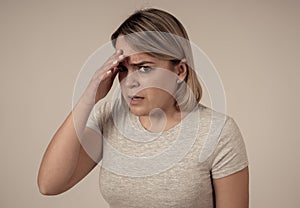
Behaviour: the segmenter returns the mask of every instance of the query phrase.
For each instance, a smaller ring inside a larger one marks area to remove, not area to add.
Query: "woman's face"
[[[153,109],[162,109],[166,114],[174,112],[175,108],[175,102],[174,95],[177,86],[176,79],[177,81],[176,67],[169,61],[158,59],[146,53],[138,53],[131,48],[126,42],[122,36],[117,38],[116,46],[116,50],[122,49],[126,58],[125,58],[123,62],[118,65],[119,73],[119,78],[122,94],[132,113],[138,116],[146,116],[150,114]]]

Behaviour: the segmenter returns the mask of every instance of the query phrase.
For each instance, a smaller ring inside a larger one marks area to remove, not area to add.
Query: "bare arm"
[[[248,167],[247,167],[242,170],[238,172],[220,179],[213,179],[213,183],[215,192],[216,204],[216,208],[248,208],[249,206],[249,174]]]
[[[81,144],[75,130],[75,126],[73,122],[73,113],[72,111],[62,125],[55,134],[48,147],[44,155],[40,168],[38,178],[38,185],[41,193],[47,195],[54,195],[59,194],[69,189],[82,179],[86,175],[95,167],[97,163],[86,153]],[[98,134],[87,128],[84,131],[83,136],[96,137],[101,141]],[[88,115],[89,109],[86,109],[86,113],[88,117]],[[100,147],[98,151],[101,151]]]
[[[80,100],[54,135],[46,150],[41,163],[38,175],[38,186],[41,193],[47,195],[57,195],[69,189],[77,183],[91,171],[102,158],[102,138],[93,130],[85,126],[89,115],[95,103],[106,96],[111,87],[115,77],[118,72],[116,67],[124,58],[124,56],[120,56],[123,52],[119,51],[109,58],[99,70],[94,75],[86,90]],[[89,146],[89,154],[87,154],[83,147],[87,145]],[[95,147],[94,149],[90,149],[90,147]]]

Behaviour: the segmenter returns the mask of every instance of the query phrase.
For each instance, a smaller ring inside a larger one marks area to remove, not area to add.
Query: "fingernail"
[[[125,56],[123,54],[118,57],[119,59],[123,59]]]

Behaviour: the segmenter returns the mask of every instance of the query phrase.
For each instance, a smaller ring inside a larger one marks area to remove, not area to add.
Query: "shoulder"
[[[210,132],[212,132],[212,131],[216,133],[222,129],[227,121],[228,120],[232,118],[228,115],[228,114],[217,111],[203,104],[199,103],[197,107],[199,114],[200,119],[203,126],[209,128]]]
[[[94,107],[94,112],[97,118],[102,120],[105,120],[112,115],[112,107],[110,102],[98,102]]]
[[[219,137],[222,132],[222,135],[235,132],[240,131],[240,130],[237,123],[233,117],[226,113],[222,113],[202,104],[198,105],[200,120],[201,118],[202,125],[209,125],[208,127],[210,128],[210,132],[214,132],[214,134],[218,134]]]
[[[200,162],[202,162],[209,158],[214,153],[216,153],[216,149],[221,146],[221,150],[225,144],[230,145],[234,145],[236,142],[241,140],[242,138],[240,131],[237,124],[233,118],[229,115],[215,110],[200,103],[198,107],[200,116],[201,123],[200,128],[200,134],[204,136],[203,145],[199,159]]]
[[[123,106],[121,100],[117,99],[118,100],[114,100],[114,102],[103,101],[99,101],[94,107],[94,112],[99,122],[104,123],[112,119],[117,119],[124,114],[124,104]]]

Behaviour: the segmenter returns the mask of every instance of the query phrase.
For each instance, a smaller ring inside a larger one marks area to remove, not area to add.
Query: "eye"
[[[152,70],[152,68],[148,66],[141,66],[139,69],[139,71],[144,73],[148,72]]]

